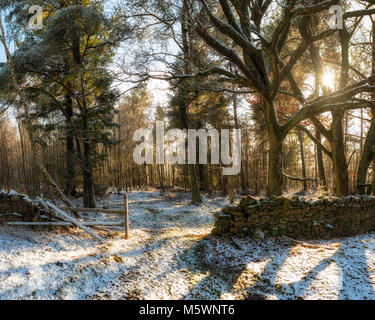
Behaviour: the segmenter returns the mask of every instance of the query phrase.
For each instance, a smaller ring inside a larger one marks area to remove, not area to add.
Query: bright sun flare
[[[332,89],[334,88],[334,74],[330,71],[325,71],[323,77],[323,84],[324,86],[329,88]]]

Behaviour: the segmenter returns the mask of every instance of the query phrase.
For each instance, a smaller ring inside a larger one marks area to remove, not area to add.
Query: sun
[[[335,88],[334,87],[335,76],[332,71],[326,70],[323,75],[322,81],[324,86],[329,88],[331,89]]]

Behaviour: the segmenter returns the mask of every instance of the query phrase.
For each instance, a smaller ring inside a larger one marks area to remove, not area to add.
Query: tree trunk
[[[26,171],[26,160],[25,151],[24,134],[22,128],[21,120],[19,119],[17,119],[18,130],[20,138],[20,143],[22,159],[22,169],[24,180],[24,182],[28,189],[29,185],[29,178]]]
[[[375,146],[375,118],[371,123],[371,125],[365,141],[363,152],[359,165],[357,173],[356,190],[356,194],[365,194],[366,191],[364,185],[366,184],[366,180],[368,169],[372,161],[374,156]]]
[[[283,191],[283,141],[287,134],[282,130],[280,128],[278,124],[277,117],[274,107],[271,103],[266,100],[264,102],[264,108],[266,123],[266,127],[268,136],[269,144],[268,169],[268,174],[267,193],[268,197],[274,196],[278,196],[282,195]]]
[[[306,179],[306,166],[304,150],[303,135],[301,130],[297,130],[298,132],[298,136],[300,147],[301,162],[302,168],[302,178],[304,179]],[[303,182],[303,190],[306,194],[307,190],[307,181],[305,180]]]
[[[240,126],[238,119],[238,111],[237,113],[238,105],[238,101],[237,96],[234,92],[233,97],[233,109],[235,128],[237,129],[241,129]],[[241,188],[243,193],[246,192],[246,180],[243,168],[244,164],[242,159],[240,159],[241,163],[241,169],[240,176],[237,176],[237,179],[240,179]]]
[[[337,112],[332,112],[332,124],[331,128],[332,132],[332,150],[335,181],[335,189],[337,197],[343,197],[349,195],[349,189],[348,166],[345,153],[345,143],[343,127],[343,119],[346,112],[341,111]],[[339,31],[342,55],[340,82],[340,88],[343,88],[347,85],[349,77],[349,46],[350,36],[347,30],[345,28]]]
[[[342,121],[343,121],[344,112],[333,112],[332,130],[333,140],[334,143],[331,144],[332,148],[333,161],[335,181],[335,192],[337,197],[343,197],[349,195],[348,180],[348,168],[345,153],[345,146],[344,142]]]
[[[323,188],[323,189],[327,191],[327,183],[326,178],[324,165],[323,158],[323,154],[321,149],[318,144],[316,146],[317,159],[318,175],[320,183]],[[316,134],[316,138],[320,143],[321,141],[321,134],[317,129]]]
[[[202,200],[199,188],[197,172],[196,171],[196,166],[192,164],[190,164],[188,165],[190,173],[190,178],[192,198],[192,203],[194,204],[198,204],[202,203]]]
[[[96,208],[95,189],[95,185],[92,171],[91,154],[91,144],[88,136],[84,133],[83,150],[84,155],[83,160],[83,166],[82,170],[83,178],[83,183],[84,195],[83,199],[84,203],[84,207],[91,208]]]
[[[164,176],[164,167],[161,163],[160,165],[158,165],[159,178],[160,184],[160,188],[162,193],[165,194],[166,190],[165,191]]]
[[[268,197],[274,196],[278,196],[282,195],[283,178],[282,171],[282,144],[283,146],[282,140],[278,137],[274,135],[270,135],[269,140],[269,148],[268,171],[268,188],[267,193]]]
[[[184,67],[186,74],[192,74],[193,68],[193,61],[191,47],[192,43],[191,26],[188,20],[189,5],[187,0],[183,0],[183,8],[181,21],[182,44],[184,56]],[[192,203],[199,204],[197,203],[202,203],[199,187],[198,178],[195,165],[188,164],[190,176],[191,189],[192,195]],[[180,105],[180,113],[181,121],[183,125],[184,129],[189,129],[188,111],[187,110],[188,106],[186,102],[182,101]],[[181,88],[184,97],[187,97],[189,93],[188,83],[184,83]]]
[[[74,196],[76,192],[75,191],[74,178],[75,180],[74,161],[74,137],[72,125],[73,112],[71,96],[67,95],[66,100],[66,113],[67,117],[66,122],[66,177],[65,190],[65,194],[69,196]]]
[[[204,165],[200,164],[198,164],[198,168],[197,168],[199,173],[200,189],[204,192],[206,192],[207,191],[205,175],[205,169]]]

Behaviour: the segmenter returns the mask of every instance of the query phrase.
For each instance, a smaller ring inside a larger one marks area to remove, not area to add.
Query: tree
[[[374,106],[372,106],[372,114],[373,118],[366,138],[361,159],[359,165],[357,173],[356,189],[356,193],[361,194],[365,193],[365,189],[367,175],[369,167],[372,161],[374,161],[375,155],[375,113]],[[372,64],[371,71],[373,76],[375,76],[375,22],[372,20]],[[372,100],[375,100],[375,94],[372,95]],[[372,81],[371,84],[374,85],[375,81]]]
[[[16,74],[14,64],[9,50],[6,41],[5,33],[2,22],[2,12],[0,9],[0,40],[3,46],[7,59],[10,77],[11,77],[13,87],[19,99],[20,104],[23,109],[25,117],[25,122],[28,135],[32,151],[33,156],[36,161],[40,171],[45,178],[52,187],[56,193],[67,205],[72,207],[72,205],[68,198],[66,197],[52,178],[48,173],[43,164],[40,158],[36,141],[33,132],[32,123],[29,116],[29,105],[24,95],[23,90],[19,86],[17,82]]]
[[[104,12],[101,1],[79,1],[65,2],[43,1],[49,17],[44,21],[45,28],[43,31],[27,35],[26,39],[19,50],[17,65],[20,73],[33,77],[36,85],[29,89],[38,91],[42,94],[46,94],[53,100],[53,104],[62,112],[66,119],[67,137],[67,161],[72,161],[72,136],[76,142],[76,151],[83,177],[84,197],[84,206],[89,207],[95,207],[95,192],[93,155],[95,140],[104,143],[109,135],[108,128],[113,125],[114,105],[119,94],[112,87],[113,75],[109,74],[108,67],[114,57],[114,50],[120,41],[128,37],[130,30],[117,14],[108,17]],[[9,8],[13,9],[11,16],[20,17],[30,1],[16,2]],[[68,180],[66,188],[71,189],[73,173],[68,171]],[[45,60],[40,64],[39,56],[42,52]],[[52,88],[50,92],[45,88]]]
[[[282,142],[289,132],[302,121],[325,111],[332,111],[338,115],[333,126],[333,139],[341,140],[342,130],[340,119],[345,110],[359,108],[368,107],[371,103],[355,101],[355,97],[358,93],[373,91],[369,85],[370,77],[363,81],[359,81],[347,86],[347,57],[345,44],[349,41],[345,36],[345,31],[340,31],[343,49],[342,79],[340,89],[335,92],[327,93],[308,102],[294,78],[292,71],[303,55],[313,43],[334,34],[336,30],[328,29],[314,35],[307,22],[312,16],[322,12],[333,5],[337,5],[339,1],[304,1],[297,3],[293,1],[287,1],[284,6],[272,7],[272,1],[247,2],[220,0],[218,7],[211,1],[200,0],[201,10],[195,11],[191,10],[190,20],[199,36],[220,55],[236,66],[235,72],[224,67],[217,67],[210,70],[201,71],[194,76],[201,76],[214,73],[220,75],[222,80],[234,82],[260,95],[264,101],[263,110],[269,141],[268,192],[269,196],[281,194],[283,181],[282,174]],[[284,94],[282,85],[287,82],[293,93],[303,104],[293,117],[282,126],[279,122],[275,105],[275,100],[279,95]],[[286,62],[281,55],[290,36],[292,25],[300,25],[300,40]],[[337,169],[336,173],[345,166],[343,159],[336,156],[343,153],[342,144],[335,144],[334,156]],[[280,13],[276,23],[272,24],[266,15],[271,9]],[[374,10],[365,10],[360,12],[348,12],[344,18],[372,14]],[[347,191],[344,186],[345,182],[341,183],[340,177],[336,175],[340,188],[336,189],[337,195],[345,195]],[[226,21],[215,14],[217,8],[223,14]],[[219,40],[214,34],[220,34],[226,38],[225,42]],[[215,33],[209,31],[213,29]],[[206,21],[210,22],[209,26]]]

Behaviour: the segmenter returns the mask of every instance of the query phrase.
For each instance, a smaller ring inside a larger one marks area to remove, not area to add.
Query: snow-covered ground
[[[312,246],[281,240],[223,239],[209,236],[213,222],[212,212],[229,202],[225,198],[207,198],[202,206],[189,205],[188,195],[180,193],[172,194],[170,199],[163,199],[158,192],[134,192],[129,195],[131,215],[131,240],[124,240],[121,228],[114,228],[109,232],[95,227],[95,232],[106,238],[106,243],[99,243],[78,229],[62,230],[33,229],[0,226],[0,299],[375,299],[375,233],[353,238],[314,242]],[[121,208],[124,195],[112,195],[99,199],[99,205],[114,208]],[[96,216],[97,221],[103,217]]]

